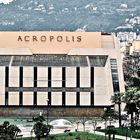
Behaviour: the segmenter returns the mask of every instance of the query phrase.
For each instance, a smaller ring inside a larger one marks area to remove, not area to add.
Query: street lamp
[[[76,121],[77,127],[77,129],[75,129],[76,133],[79,129],[79,125],[80,121]]]
[[[47,107],[47,126],[48,124],[49,112],[48,106],[49,100],[50,99],[46,99]]]

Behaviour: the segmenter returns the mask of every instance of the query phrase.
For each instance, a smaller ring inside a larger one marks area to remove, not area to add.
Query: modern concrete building
[[[52,107],[67,108],[71,107],[76,108],[102,108],[107,107],[112,105],[110,98],[116,91],[124,92],[124,83],[122,65],[121,57],[119,47],[119,43],[116,37],[112,34],[105,34],[98,32],[0,32],[0,104],[1,109],[6,107],[21,108],[28,107],[32,108],[38,107],[42,108],[47,106]]]

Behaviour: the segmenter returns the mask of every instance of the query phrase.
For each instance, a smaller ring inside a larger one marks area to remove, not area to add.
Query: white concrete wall
[[[90,96],[90,92],[80,92],[80,103],[81,107],[83,105],[90,105],[90,98],[91,100]]]
[[[2,67],[1,65],[0,70],[0,78],[1,76],[0,81],[0,105],[4,105],[5,103],[5,67]]]
[[[52,67],[52,87],[62,87],[62,67]]]
[[[9,105],[19,105],[19,92],[9,92]]]
[[[38,82],[37,80],[37,86],[40,87],[47,87],[48,85],[48,67],[38,67],[37,70],[38,71],[37,78]]]
[[[48,105],[48,102],[46,101],[48,98],[48,92],[37,92],[37,105]]]
[[[19,67],[9,67],[9,86],[12,87],[19,87]]]
[[[62,92],[52,92],[51,95],[52,93],[51,97],[52,95],[52,99],[51,104],[54,105],[62,105]]]
[[[69,87],[76,87],[76,67],[67,67],[66,70],[66,86]]]
[[[33,105],[33,92],[23,92],[23,105]]]
[[[112,84],[110,85],[108,84],[108,80],[110,79],[109,75],[106,74],[110,71],[107,71],[105,67],[95,67],[94,72],[94,84],[95,82],[94,87],[94,101],[95,105],[109,105],[111,104],[110,99],[110,98],[112,94]]]
[[[34,81],[33,74],[33,67],[23,67],[23,87],[33,87],[33,81],[34,83],[33,79]]]
[[[90,67],[80,67],[80,87],[90,87]]]
[[[76,105],[76,92],[66,92],[66,105]]]

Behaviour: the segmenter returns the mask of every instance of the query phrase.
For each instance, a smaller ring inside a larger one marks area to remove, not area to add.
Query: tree
[[[36,117],[33,117],[33,121],[36,122],[44,122],[45,120],[45,118],[41,115],[40,115]]]
[[[6,120],[3,124],[2,126],[1,124],[0,131],[0,139],[3,140],[15,140],[19,132],[20,134],[21,130],[15,125],[9,125],[11,124],[7,121]]]
[[[135,94],[134,98],[133,99],[137,107],[140,109],[140,90],[138,88],[137,91]]]
[[[130,86],[133,87],[138,87],[139,89],[140,85],[140,79],[136,77],[131,77]]]
[[[38,117],[33,117],[33,120],[35,123],[33,127],[33,130],[38,140],[40,140],[41,137],[46,137],[44,136],[48,137],[49,133],[53,127],[51,125],[47,125],[44,123],[43,123],[45,120],[46,119],[42,116],[36,116]]]
[[[107,120],[108,122],[109,120],[111,126],[111,122],[113,119],[118,120],[119,115],[118,114],[117,112],[112,109],[107,109],[106,111],[105,109],[104,115],[103,113],[102,119],[105,120],[105,125]],[[106,129],[106,126],[105,127]]]
[[[137,72],[137,76],[140,77],[140,69],[138,69]]]
[[[83,132],[85,132],[85,124],[88,119],[85,117],[81,117],[80,120],[81,124],[82,122],[83,128]]]
[[[137,112],[136,103],[136,96],[139,90],[139,89],[135,87],[130,87],[132,88],[128,88],[123,97],[123,102],[127,104],[126,105],[127,113],[131,115],[131,128],[133,131],[134,127],[134,119],[133,115],[134,117],[134,112]]]
[[[94,132],[95,134],[95,130],[97,125],[97,118],[93,118],[91,121],[92,121]]]
[[[111,140],[111,135],[113,135],[113,140],[115,140],[115,138],[116,130],[113,128],[108,128],[105,133],[107,136],[108,134],[108,139]]]
[[[139,117],[140,105],[140,90],[138,90],[135,94],[134,99],[133,97],[134,102],[136,105],[136,119],[135,120],[137,125],[139,121]]]
[[[118,92],[116,93],[112,96],[111,97],[112,104],[113,103],[118,105],[119,119],[119,127],[121,127],[121,119],[122,121],[121,116],[121,106],[123,93]]]

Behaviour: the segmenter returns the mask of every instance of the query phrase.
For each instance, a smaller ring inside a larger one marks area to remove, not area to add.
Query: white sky
[[[0,0],[0,3],[8,4],[14,0]]]

